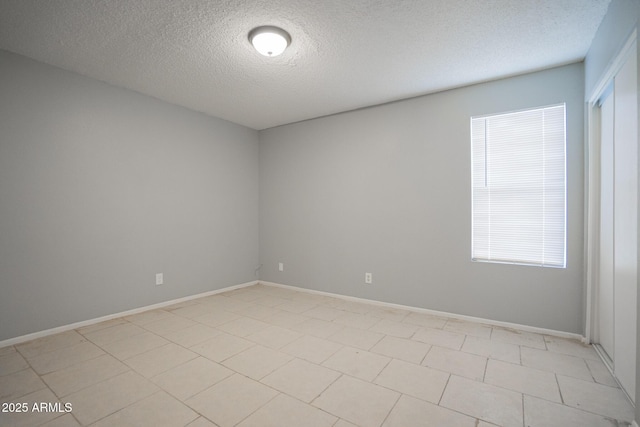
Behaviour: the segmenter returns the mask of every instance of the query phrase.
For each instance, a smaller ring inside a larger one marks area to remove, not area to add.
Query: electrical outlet
[[[156,286],[163,285],[163,273],[157,273],[156,276],[156,280],[155,282]]]
[[[279,262],[278,265],[278,269],[280,272],[284,271],[284,264],[281,262]]]
[[[365,273],[365,284],[372,284],[372,273]]]

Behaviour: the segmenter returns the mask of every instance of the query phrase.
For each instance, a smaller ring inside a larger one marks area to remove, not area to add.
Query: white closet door
[[[601,138],[600,157],[601,196],[600,205],[600,239],[599,262],[598,301],[598,337],[599,343],[610,359],[614,361],[614,106],[613,95],[610,91],[606,99],[601,100],[600,117]]]
[[[638,211],[637,207],[638,195],[638,141],[637,116],[638,112],[637,83],[637,50],[635,42],[629,57],[614,79],[614,257],[614,371],[621,384],[633,399],[635,395],[636,359],[637,275],[637,233]]]

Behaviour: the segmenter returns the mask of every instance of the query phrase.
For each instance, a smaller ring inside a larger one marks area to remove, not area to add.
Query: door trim
[[[628,39],[608,67],[587,99],[586,108],[586,132],[587,138],[585,156],[585,252],[586,299],[585,304],[585,343],[593,343],[597,338],[597,326],[598,315],[596,295],[599,271],[599,229],[600,217],[599,213],[600,191],[600,124],[597,118],[598,101],[606,91],[609,85],[625,63],[637,38],[637,28],[634,29]]]

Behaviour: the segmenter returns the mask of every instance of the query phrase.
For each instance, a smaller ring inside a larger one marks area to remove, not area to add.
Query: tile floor
[[[14,403],[27,403],[27,413],[0,412],[0,426],[218,426],[337,427],[484,426],[551,427],[626,426],[633,418],[633,409],[592,348],[569,340],[431,316],[275,287],[257,285],[89,326],[10,347],[0,348],[0,400],[3,410],[16,410]],[[41,413],[33,410],[34,403],[51,403]],[[64,404],[71,404],[71,412],[65,412]]]

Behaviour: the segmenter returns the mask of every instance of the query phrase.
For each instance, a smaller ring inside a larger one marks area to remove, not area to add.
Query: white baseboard
[[[358,302],[378,306],[401,309],[416,312],[488,325],[564,338],[575,339],[585,342],[585,337],[577,334],[518,324],[487,319],[415,307],[379,301],[314,290],[265,281],[253,281],[245,283],[159,303],[96,318],[70,324],[0,341],[0,348],[25,342],[51,335],[95,324],[101,322],[121,317],[128,316],[176,304],[187,301],[233,290],[255,285],[259,283],[268,286],[284,288],[312,294],[327,296],[344,300]]]
[[[289,289],[319,295],[327,296],[344,300],[363,303],[373,305],[400,309],[437,316],[454,319],[517,330],[521,331],[530,332],[552,336],[577,340],[584,342],[585,338],[579,334],[536,327],[475,317],[439,311],[416,307],[384,302],[349,296],[327,292],[308,289],[271,282],[259,281],[259,283],[264,285]]]
[[[117,313],[57,327],[37,332],[0,341],[0,348],[25,342],[51,335],[91,325],[113,319],[136,314],[147,311],[165,307],[187,301],[212,295],[258,284],[258,281],[248,282],[198,294],[146,306]]]

